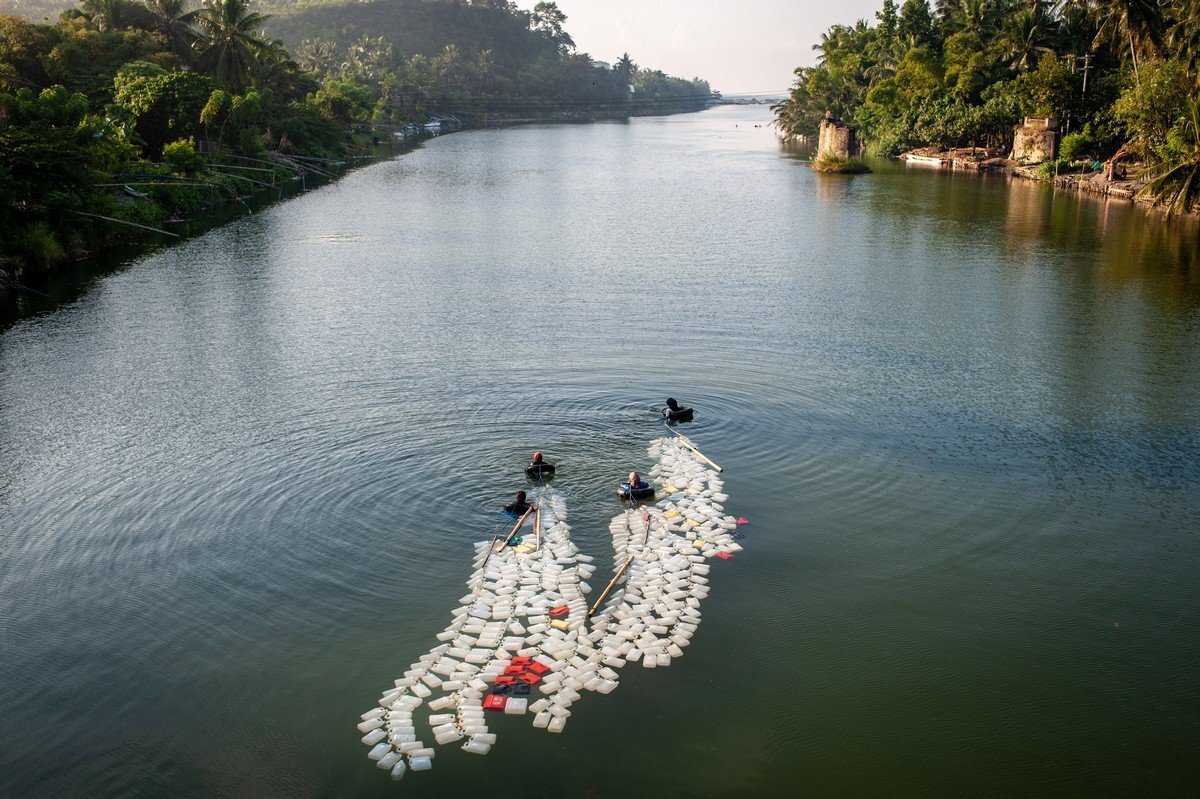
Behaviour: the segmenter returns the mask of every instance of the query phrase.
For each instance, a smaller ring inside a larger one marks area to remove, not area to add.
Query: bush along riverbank
[[[776,125],[785,137],[813,137],[826,113],[852,122],[870,153],[885,156],[904,155],[910,164],[948,165],[981,171],[1003,170],[1036,180],[1053,180],[1056,186],[1138,200],[1165,207],[1170,214],[1195,212],[1200,198],[1200,16],[1191,0],[1150,0],[1140,3],[1081,3],[1004,0],[938,3],[936,13],[926,0],[885,0],[874,21],[831,27],[814,48],[821,54],[817,66],[799,68],[788,98],[775,107]]]
[[[641,113],[665,113],[702,108],[711,96],[708,85],[639,68],[627,54],[612,67],[575,51],[556,5],[542,2],[532,13],[509,6],[472,6],[457,1],[355,5],[355,13],[402,10],[419,16],[436,56],[402,53],[384,36],[362,36],[345,44],[306,38],[295,57],[264,32],[269,19],[244,0],[207,0],[197,9],[184,0],[86,0],[49,25],[0,14],[0,277],[10,284],[120,244],[172,233],[182,220],[211,216],[214,208],[242,204],[257,191],[287,189],[332,176],[376,156],[380,142],[415,141],[432,126],[439,130],[551,119],[621,118]],[[501,20],[511,33],[503,48],[486,48],[468,37],[463,44],[482,48],[464,53],[452,39]],[[461,27],[463,14],[480,24]]]

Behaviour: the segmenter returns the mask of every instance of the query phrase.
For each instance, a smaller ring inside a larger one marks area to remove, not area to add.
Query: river
[[[1055,194],[1042,186],[878,164],[872,176],[819,176],[777,145],[765,107],[727,107],[690,115],[457,134],[86,280],[67,302],[13,320],[0,338],[0,794],[13,797],[402,796],[1072,796],[1193,795],[1200,784],[1200,693],[1193,668],[1200,659],[1200,237],[1192,223],[1165,224],[1136,208]],[[470,543],[491,536],[534,448],[558,463],[577,543],[607,566],[614,483],[632,468],[648,468],[645,445],[662,430],[649,408],[671,394],[699,410],[687,433],[727,471],[728,510],[749,519],[742,554],[713,566],[711,595],[692,647],[667,670],[628,669],[615,694],[585,696],[562,736],[530,728],[528,717],[498,719],[499,744],[483,759],[440,747],[433,771],[393,783],[368,760],[354,723],[446,624],[468,576]]]

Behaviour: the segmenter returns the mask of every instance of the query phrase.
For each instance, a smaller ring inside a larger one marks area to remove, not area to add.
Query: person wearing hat
[[[662,416],[670,421],[688,420],[692,417],[693,409],[681,407],[675,399],[670,397],[666,399],[667,407],[661,409]]]
[[[539,450],[533,454],[532,462],[525,469],[526,475],[533,479],[539,480],[554,476],[555,466],[544,461],[543,455]]]

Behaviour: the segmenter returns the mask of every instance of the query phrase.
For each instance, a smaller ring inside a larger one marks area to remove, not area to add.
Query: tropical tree
[[[492,49],[480,50],[471,66],[472,75],[476,88],[479,93],[485,93],[495,82],[496,69]]]
[[[1150,178],[1141,194],[1165,206],[1169,215],[1191,212],[1200,200],[1200,99],[1190,96],[1185,102],[1182,118],[1169,134],[1167,147],[1170,151],[1160,163],[1149,168],[1143,177]]]
[[[637,64],[633,61],[628,52],[625,52],[617,61],[614,67],[614,74],[618,83],[623,86],[631,83],[638,70]]]
[[[190,0],[145,0],[145,5],[155,30],[167,38],[173,51],[186,63],[193,63],[195,55],[194,44],[198,37],[195,22],[200,10],[190,8]]]
[[[198,42],[201,66],[227,88],[239,91],[251,83],[257,71],[267,64],[279,60],[281,46],[264,38],[263,27],[268,17],[250,9],[250,0],[205,0],[200,12],[196,19],[200,34]]]
[[[1163,16],[1160,0],[1098,0],[1096,10],[1100,24],[1092,48],[1108,43],[1119,53],[1127,46],[1135,74],[1135,79],[1140,80],[1139,62],[1147,57],[1152,57],[1159,54],[1162,40]]]
[[[104,32],[118,30],[128,27],[136,17],[140,7],[129,0],[82,0],[80,8],[98,30]]]
[[[1033,2],[1009,16],[1005,23],[1003,32],[1004,56],[1009,68],[1021,72],[1031,69],[1043,54],[1054,52],[1057,35],[1057,25],[1047,4],[1042,2]]]
[[[318,37],[302,40],[296,57],[299,65],[306,70],[322,75],[327,74],[333,70],[337,64],[337,46],[333,41]]]

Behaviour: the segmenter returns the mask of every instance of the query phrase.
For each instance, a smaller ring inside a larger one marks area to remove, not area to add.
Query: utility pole
[[[1082,93],[1086,98],[1088,84],[1088,77],[1091,66],[1092,56],[1090,52],[1084,54],[1083,76]]]

